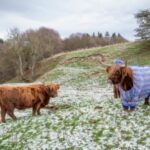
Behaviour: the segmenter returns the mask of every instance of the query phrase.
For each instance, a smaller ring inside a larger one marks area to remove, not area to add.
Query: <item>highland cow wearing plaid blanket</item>
[[[136,105],[138,101],[143,100],[143,98],[146,98],[150,96],[150,67],[143,67],[131,66],[130,68],[132,69],[133,75],[133,86],[130,90],[126,91],[125,92],[119,84],[119,87],[120,95],[123,107],[125,108],[123,109],[128,109],[130,106],[130,109],[135,109]]]

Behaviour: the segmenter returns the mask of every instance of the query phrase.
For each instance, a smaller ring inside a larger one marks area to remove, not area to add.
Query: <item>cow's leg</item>
[[[114,98],[119,98],[119,92],[118,85],[113,85]]]
[[[17,119],[15,115],[14,114],[14,106],[11,106],[11,108],[7,110],[7,114],[11,117],[12,117],[13,120],[16,120]]]
[[[41,115],[40,111],[40,107],[37,111],[37,115]]]
[[[144,103],[145,105],[149,105],[149,97],[147,97],[146,99],[145,97],[145,102]]]
[[[41,115],[40,114],[41,103],[39,103],[36,105],[36,109],[37,115]]]
[[[32,116],[35,116],[36,114],[36,105],[34,105],[32,111]]]
[[[13,111],[8,110],[7,112],[10,117],[12,117],[13,120],[16,120],[17,119],[16,116],[15,116]]]
[[[1,121],[4,122],[5,122],[6,110],[5,108],[1,106]]]

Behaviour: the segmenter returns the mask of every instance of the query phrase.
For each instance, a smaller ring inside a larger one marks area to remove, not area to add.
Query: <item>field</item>
[[[120,44],[98,48],[87,49],[64,53],[55,56],[55,57],[45,60],[43,68],[39,69],[39,73],[40,77],[37,78],[36,82],[58,82],[61,86],[58,97],[50,101],[49,105],[50,109],[42,109],[41,116],[33,117],[31,115],[31,110],[29,109],[21,111],[16,110],[15,113],[18,119],[15,123],[11,118],[8,117],[5,124],[3,123],[0,124],[0,150],[19,150],[30,149],[41,150],[50,149],[73,150],[71,149],[80,150],[84,149],[87,150],[108,150],[112,149],[117,150],[150,150],[150,108],[143,105],[144,102],[139,103],[136,111],[131,113],[127,113],[123,111],[119,99],[114,99],[111,85],[107,84],[106,74],[104,68],[99,64],[99,60],[103,60],[108,63],[112,63],[113,59],[119,57],[128,62],[128,64],[139,65],[143,65],[150,64],[150,51],[144,49],[141,50],[138,43],[126,43],[124,44]]]

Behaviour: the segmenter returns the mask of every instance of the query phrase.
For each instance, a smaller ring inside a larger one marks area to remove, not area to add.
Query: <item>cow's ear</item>
[[[55,89],[51,86],[49,86],[49,92],[55,91],[53,90]]]
[[[109,72],[109,71],[111,67],[112,66],[107,66],[106,71],[108,74]]]
[[[51,92],[55,90],[55,86],[52,84],[48,86],[49,90],[49,92]]]

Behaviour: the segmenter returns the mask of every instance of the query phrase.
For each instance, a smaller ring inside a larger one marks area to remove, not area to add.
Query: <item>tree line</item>
[[[119,32],[118,34],[114,33],[111,35],[110,36],[109,32],[106,32],[104,36],[103,34],[99,32],[97,33],[98,34],[94,33],[91,35],[87,33],[79,33],[71,34],[70,37],[63,40],[64,48],[64,50],[71,51],[69,50],[74,50],[78,49],[85,48],[95,47],[108,45],[113,44],[125,42],[127,42],[127,41]]]
[[[69,37],[65,39],[61,39],[59,33],[55,30],[43,27],[42,27],[37,30],[33,30],[31,29],[24,32],[20,32],[18,28],[15,28],[11,29],[8,35],[8,39],[4,41],[3,39],[0,39],[0,82],[4,82],[16,76],[18,76],[22,79],[26,79],[26,73],[30,74],[31,79],[33,79],[35,74],[35,70],[36,66],[40,61],[57,53],[74,50],[81,48],[87,48],[99,46],[103,46],[122,42],[126,42],[128,40],[124,39],[120,34],[113,33],[110,37],[109,32],[106,32],[105,36],[104,36],[100,33],[97,34],[97,36],[94,32],[92,35],[85,33],[82,34],[80,33],[73,34]]]

